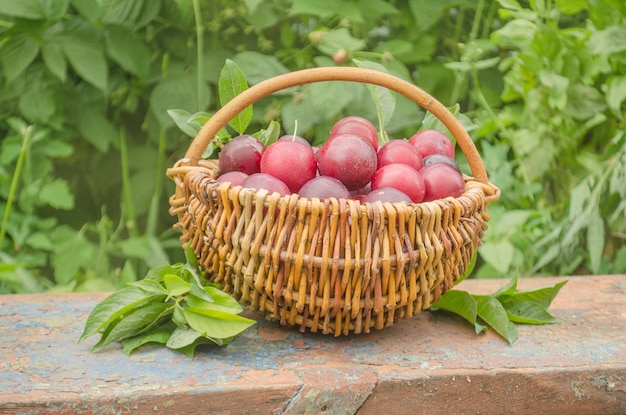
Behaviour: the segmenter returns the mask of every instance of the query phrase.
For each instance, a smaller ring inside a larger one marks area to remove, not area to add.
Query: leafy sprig
[[[567,283],[567,279],[552,286],[523,291],[517,291],[518,279],[516,275],[504,286],[494,293],[487,295],[474,295],[462,290],[454,289],[447,292],[436,302],[432,304],[431,311],[443,310],[454,313],[464,318],[474,327],[477,334],[492,329],[511,344],[517,340],[518,332],[514,323],[523,324],[533,324],[538,325],[555,323],[559,321],[547,309],[560,290]]]
[[[187,262],[153,268],[149,271],[144,279],[131,283],[127,287],[117,291],[98,304],[89,315],[79,341],[80,342],[96,334],[102,334],[99,340],[90,350],[95,353],[115,341],[121,341],[124,352],[128,355],[137,348],[148,343],[159,343],[192,357],[197,346],[205,344],[227,345],[256,322],[256,321],[237,315],[242,312],[242,307],[236,300],[213,284],[203,280],[193,251],[187,247],[185,254]]]

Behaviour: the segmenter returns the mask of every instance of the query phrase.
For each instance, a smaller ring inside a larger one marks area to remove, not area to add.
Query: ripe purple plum
[[[317,176],[306,183],[301,187],[298,193],[300,196],[310,198],[315,197],[323,200],[332,197],[337,199],[344,198],[351,198],[351,194],[344,184],[339,180],[333,177],[327,176]]]
[[[363,201],[373,203],[377,201],[394,203],[399,202],[411,203],[412,201],[410,197],[403,192],[397,189],[389,187],[384,187],[372,191],[364,197]]]
[[[454,168],[458,173],[462,174],[462,170],[456,161],[452,158],[442,154],[432,154],[423,159],[424,168],[429,165],[441,163],[446,164]]]
[[[277,192],[282,196],[291,194],[291,193],[288,187],[284,182],[277,178],[271,175],[264,173],[254,173],[248,177],[240,184],[244,187],[254,189],[263,189],[267,190],[271,193]]]
[[[216,178],[216,182],[230,182],[233,186],[237,186],[242,184],[242,183],[249,175],[243,172],[239,171],[231,171],[223,174]]]
[[[356,190],[363,187],[369,182],[376,171],[377,165],[377,156],[376,152],[369,142],[353,134],[339,134],[328,139],[319,150],[317,156],[318,164],[318,168],[321,175],[330,176],[339,180],[350,190]]]
[[[454,159],[454,146],[451,139],[445,134],[439,131],[429,129],[417,132],[413,136],[409,138],[409,142],[416,147],[423,158],[424,158],[432,154],[443,154]]]
[[[371,182],[372,190],[390,187],[399,190],[407,195],[413,203],[419,203],[424,199],[425,189],[424,179],[420,173],[408,165],[399,163],[393,163],[384,166],[376,171],[372,178]]]
[[[421,171],[424,180],[425,190],[424,201],[431,201],[441,199],[448,197],[458,197],[462,195],[465,190],[465,183],[463,177],[452,167],[446,164],[438,163],[424,167]]]
[[[262,155],[264,151],[264,145],[258,139],[251,135],[244,134],[239,136],[233,137],[229,142],[225,144],[220,153],[219,160],[219,166],[221,174],[232,171],[240,171],[250,175],[251,174],[260,172],[260,163]]]
[[[317,165],[314,153],[310,146],[305,145],[295,141],[285,140],[281,140],[273,143],[267,147],[262,156],[260,164],[260,172],[269,174],[283,181],[289,188],[291,192],[296,193],[307,182],[316,176],[317,170]]]
[[[374,124],[364,117],[356,116],[348,116],[343,118],[342,118],[335,123],[331,129],[329,137],[333,137],[342,134],[348,134],[355,135],[364,139],[370,143],[376,152],[378,149],[378,132]]]
[[[385,165],[395,163],[400,163],[408,165],[419,171],[423,166],[423,160],[421,155],[418,151],[417,148],[407,141],[402,139],[397,139],[386,142],[378,151],[378,169]]]

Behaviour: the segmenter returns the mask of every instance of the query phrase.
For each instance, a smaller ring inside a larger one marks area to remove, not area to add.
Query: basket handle
[[[190,145],[185,155],[192,165],[197,165],[204,150],[221,128],[225,126],[241,111],[255,102],[275,92],[295,86],[324,81],[350,81],[378,85],[397,92],[413,101],[439,119],[450,132],[465,155],[473,175],[476,179],[485,184],[489,184],[485,168],[477,148],[459,121],[443,104],[414,84],[384,72],[369,69],[353,67],[318,67],[295,71],[273,77],[252,86],[235,97],[216,112],[202,127]]]

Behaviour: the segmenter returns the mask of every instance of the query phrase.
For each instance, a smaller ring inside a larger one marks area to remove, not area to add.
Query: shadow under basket
[[[382,329],[428,308],[463,275],[481,241],[488,219],[487,204],[498,199],[500,190],[488,181],[484,166],[474,144],[460,123],[445,106],[413,84],[379,71],[347,67],[327,67],[301,70],[272,78],[251,87],[226,104],[206,123],[190,145],[186,155],[166,172],[176,185],[176,192],[170,199],[170,213],[178,217],[177,227],[182,230],[181,240],[184,246],[191,245],[209,280],[221,284],[221,288],[254,310],[263,311],[269,319],[278,321],[282,325],[334,335],[369,332],[372,328]],[[366,83],[382,86],[406,96],[437,117],[453,135],[468,161],[473,176],[465,176],[465,192],[459,197],[415,204],[397,203],[363,203],[350,199],[306,199],[295,194],[284,196],[214,181],[219,173],[218,160],[201,160],[200,156],[217,132],[245,107],[272,93],[293,86],[322,81],[346,81]]]

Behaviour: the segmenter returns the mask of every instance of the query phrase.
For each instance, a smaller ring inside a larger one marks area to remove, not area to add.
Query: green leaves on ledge
[[[147,343],[158,343],[192,357],[197,346],[201,344],[213,343],[220,346],[226,345],[256,322],[240,316],[242,306],[233,298],[212,284],[203,284],[195,257],[190,248],[185,251],[187,263],[163,266],[151,269],[143,280],[132,283],[127,287],[117,291],[98,304],[89,315],[79,342],[95,334],[101,334],[100,340],[92,347],[92,352],[96,352],[114,341],[122,341],[124,352],[128,355],[134,350]]]
[[[488,295],[473,295],[461,290],[450,290],[431,306],[431,310],[445,310],[456,314],[462,317],[475,327],[476,334],[486,331],[489,327],[510,343],[516,341],[518,337],[518,332],[514,323],[525,324],[551,324],[559,321],[549,313],[547,309],[562,287],[566,284],[567,280],[558,283],[553,286],[524,291],[516,291],[518,279],[514,277],[511,281],[495,293]]]

